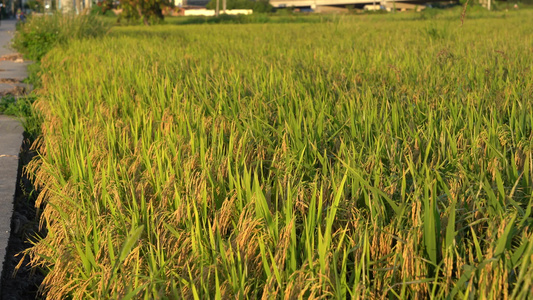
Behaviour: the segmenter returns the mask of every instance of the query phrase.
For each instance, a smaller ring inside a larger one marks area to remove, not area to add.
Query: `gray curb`
[[[19,165],[19,155],[23,139],[23,134],[24,130],[18,119],[8,116],[0,115],[0,261],[0,274],[2,274],[11,228],[11,218],[13,214],[13,203],[17,185]],[[12,79],[21,80],[27,77],[27,63],[19,63],[8,61],[0,61],[0,81],[3,79]],[[12,53],[8,48],[15,28],[15,20],[3,20],[0,24],[0,56]],[[0,84],[0,95],[4,94],[8,91],[13,89],[18,83],[9,82]],[[0,296],[1,294],[2,284],[0,281]]]

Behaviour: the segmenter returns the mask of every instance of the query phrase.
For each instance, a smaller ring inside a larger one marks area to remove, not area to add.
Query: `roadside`
[[[27,192],[32,190],[31,182],[21,175],[22,167],[29,162],[34,154],[29,150],[30,142],[25,136],[23,124],[15,117],[2,115],[2,112],[8,112],[18,102],[18,98],[28,93],[31,87],[22,81],[28,76],[27,67],[31,62],[24,61],[21,56],[8,48],[15,29],[16,20],[2,20],[0,27],[0,163],[0,270],[1,277],[0,286],[0,299],[36,299],[37,290],[42,280],[42,275],[33,273],[29,268],[25,267],[26,260],[14,277],[14,271],[21,258],[15,255],[32,245],[27,241],[35,233],[37,228],[36,213],[33,202],[32,195]]]

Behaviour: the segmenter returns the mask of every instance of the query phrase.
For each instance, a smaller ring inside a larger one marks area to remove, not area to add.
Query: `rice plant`
[[[533,143],[532,139],[533,51],[532,19],[529,10],[467,20],[462,27],[458,19],[413,20],[387,16],[341,17],[324,23],[166,26],[116,28],[98,42],[79,40],[54,50],[43,59],[42,89],[34,106],[44,118],[42,139],[35,146],[41,155],[28,169],[40,188],[39,205],[44,207],[42,222],[49,231],[29,252],[33,264],[48,271],[41,290],[50,298],[99,299],[166,299],[254,299],[333,298],[337,299],[426,298],[525,299],[532,293],[533,255],[532,216]]]

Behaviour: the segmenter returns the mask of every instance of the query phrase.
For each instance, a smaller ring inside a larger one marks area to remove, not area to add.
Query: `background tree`
[[[273,8],[270,4],[268,0],[227,0],[226,9],[253,9],[254,13],[271,12]],[[211,9],[216,9],[216,0],[211,0],[206,6],[206,8]],[[222,3],[222,1],[219,2]]]
[[[141,20],[146,25],[154,24],[159,23],[164,20],[163,9],[167,7],[173,7],[173,1],[169,0],[120,0],[123,11],[120,18],[124,18],[129,21],[134,21]]]
[[[273,12],[274,8],[273,7],[270,3],[269,0],[255,0],[257,1],[252,1],[254,2],[254,6],[252,8],[255,14],[256,13],[264,13]]]

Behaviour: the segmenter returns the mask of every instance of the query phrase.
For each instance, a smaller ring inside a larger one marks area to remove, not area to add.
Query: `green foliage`
[[[268,13],[273,11],[273,7],[268,0],[256,0],[253,7],[252,8],[255,14],[256,13]]]
[[[24,55],[28,59],[38,61],[53,48],[58,45],[65,45],[70,41],[75,39],[96,37],[101,36],[108,31],[109,26],[104,23],[94,16],[90,15],[84,15],[74,16],[57,13],[52,15],[30,16],[25,23],[19,24],[12,40],[12,47]]]
[[[22,97],[17,97],[10,95],[8,95],[0,98],[0,114],[10,115],[19,118],[26,132],[29,137],[35,138],[41,133],[40,128],[41,120],[39,116],[35,112],[32,106],[36,98],[34,95],[29,95]]]
[[[99,2],[91,7],[90,15],[98,15],[110,17],[115,17],[115,13],[112,11],[113,5],[113,1],[112,0],[108,0],[100,2]]]
[[[435,19],[439,13],[443,10],[436,8],[427,8],[425,9],[419,13],[420,17],[420,19],[424,20],[427,19]]]
[[[24,116],[29,115],[31,104],[23,99],[22,101],[17,101],[17,98],[11,95],[0,98],[0,114],[12,115],[19,116]]]
[[[136,23],[141,22],[145,25],[149,25],[161,23],[164,20],[163,9],[167,7],[173,7],[173,0],[120,0],[121,6],[123,11],[119,17],[119,21],[125,19],[129,23],[135,24]]]
[[[34,0],[29,0],[25,5],[25,7],[31,9],[32,11],[39,12],[43,10],[43,6],[41,4],[42,2]]]
[[[42,83],[41,80],[41,65],[40,61],[36,61],[27,66],[28,76],[24,81],[27,83],[32,85],[34,89],[36,89],[40,88]]]
[[[261,13],[255,14],[249,15],[232,15],[222,14],[218,17],[180,17],[168,18],[166,21],[170,24],[182,25],[191,24],[263,24],[267,23],[274,24],[305,23],[311,23],[315,24],[322,23],[333,23],[338,22],[339,19],[333,15],[322,15],[312,14],[308,15],[294,14],[271,14]]]

